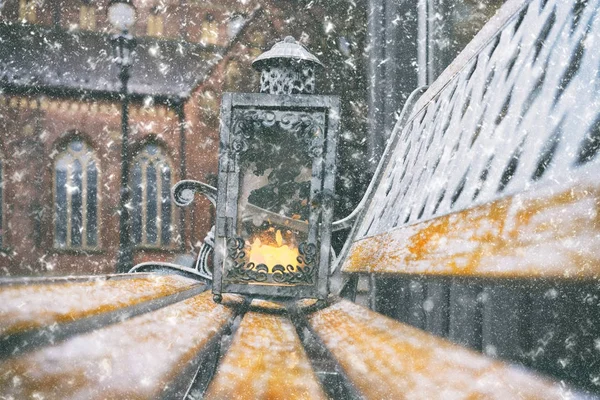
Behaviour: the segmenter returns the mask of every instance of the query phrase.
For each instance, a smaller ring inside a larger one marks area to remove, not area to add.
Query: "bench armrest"
[[[348,278],[341,275],[340,266],[342,262],[346,259],[351,247],[357,226],[360,222],[362,212],[371,200],[384,169],[388,162],[402,127],[403,127],[420,97],[427,91],[428,86],[421,86],[412,92],[405,103],[395,128],[388,140],[386,147],[368,187],[360,202],[352,213],[344,218],[334,222],[332,228],[334,232],[346,229],[352,229],[339,255],[335,259],[331,267],[331,271],[330,292],[339,295],[348,282]]]
[[[203,195],[216,207],[217,192],[216,188],[200,181],[192,180],[181,180],[172,187],[172,197],[176,205],[180,207],[184,207],[190,205],[194,198],[194,193],[199,193]]]
[[[168,262],[154,262],[145,262],[137,264],[127,272],[130,273],[163,273],[180,275],[191,279],[205,281],[211,281],[212,277],[199,271],[199,270]]]

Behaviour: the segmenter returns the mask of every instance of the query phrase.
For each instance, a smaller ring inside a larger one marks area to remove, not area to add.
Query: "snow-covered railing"
[[[398,227],[407,226],[525,191],[564,182],[597,170],[600,157],[596,157],[600,144],[600,94],[597,75],[600,62],[600,20],[597,1],[534,0],[529,2],[509,1],[418,102],[408,122],[396,128],[401,131],[390,162],[381,176],[377,190],[357,232],[358,237],[372,236]]]
[[[378,177],[378,184],[355,232],[354,241],[400,231],[405,227],[418,231],[425,221],[494,203],[499,205],[520,194],[525,198],[543,196],[549,201],[572,187],[591,189],[597,181],[595,177],[600,161],[600,93],[597,89],[597,75],[600,62],[600,20],[597,2],[535,0],[528,2],[510,1],[419,100],[407,122],[395,128],[399,130],[389,161]],[[586,275],[595,276],[599,271],[595,268],[570,267],[564,265],[552,274]],[[421,265],[414,271],[435,273],[435,268]],[[410,263],[400,267],[397,262],[395,268],[411,271]],[[510,274],[522,272],[520,268],[508,269]],[[360,266],[352,264],[350,270],[361,270]]]

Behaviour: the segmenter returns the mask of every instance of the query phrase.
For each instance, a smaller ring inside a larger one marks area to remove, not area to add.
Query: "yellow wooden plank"
[[[323,399],[327,398],[319,384],[293,325],[285,316],[253,312],[249,312],[244,317],[230,347],[218,369],[216,375],[207,392],[206,399],[240,400],[311,399]]]
[[[161,397],[181,372],[234,315],[230,299],[226,295],[221,306],[212,301],[212,294],[205,292],[192,298],[99,330],[67,340],[59,344],[6,360],[0,364],[0,392],[5,398],[24,399],[156,399]]]
[[[286,309],[285,305],[281,303],[262,299],[255,298],[257,299],[253,299],[250,305],[250,311],[267,311],[278,312],[276,311],[284,312]]]
[[[366,399],[542,399],[548,400],[568,398],[568,389],[517,367],[494,360],[409,326],[403,324],[347,301],[342,301],[309,316],[309,324],[338,362],[349,379]]]
[[[0,286],[0,335],[4,336],[36,328],[58,324],[96,315],[141,303],[146,301],[163,297],[197,286],[202,283],[175,275],[169,276],[160,275],[152,276],[145,276],[140,278],[134,277],[127,279],[96,280],[85,282],[76,282],[6,286]]]
[[[552,277],[592,279],[600,276],[600,184],[588,182],[570,182],[569,184],[515,195],[467,210],[384,233],[355,242],[343,266],[344,272],[379,273],[392,273],[503,277]]]

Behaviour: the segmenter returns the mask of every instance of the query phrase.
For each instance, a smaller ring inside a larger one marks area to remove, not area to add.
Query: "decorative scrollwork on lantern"
[[[325,115],[321,112],[306,112],[275,110],[251,110],[236,110],[234,117],[234,138],[231,143],[231,149],[238,154],[244,153],[252,148],[251,142],[257,138],[279,135],[287,133],[292,133],[297,141],[297,145],[307,149],[306,154],[312,156],[321,155],[313,150],[318,147],[322,147],[323,140],[323,132],[325,128]],[[263,141],[253,144],[254,150],[259,150],[267,144]]]
[[[311,94],[315,92],[315,75],[313,66],[309,65],[299,69],[293,69],[282,67],[270,67],[265,69],[261,76],[260,87],[260,93],[283,94],[298,94],[302,93]]]
[[[285,265],[277,264],[270,268],[266,264],[262,263],[246,262],[248,254],[246,250],[246,244],[242,238],[237,237],[228,239],[227,244],[227,250],[228,260],[231,264],[227,271],[227,280],[231,282],[246,282],[289,284],[313,284],[315,279],[315,267],[317,259],[317,248],[314,244],[305,242],[301,243],[298,248],[299,255],[296,259],[296,265],[289,264]]]

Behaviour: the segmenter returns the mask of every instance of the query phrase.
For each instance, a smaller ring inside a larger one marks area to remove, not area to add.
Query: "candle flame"
[[[275,231],[273,236],[274,227],[253,238],[248,252],[249,256],[249,263],[254,263],[255,265],[264,264],[268,267],[270,273],[272,273],[272,267],[276,265],[282,265],[286,267],[291,264],[295,270],[297,263],[297,258],[299,255],[298,248],[294,245],[285,243],[283,235],[279,229]]]

